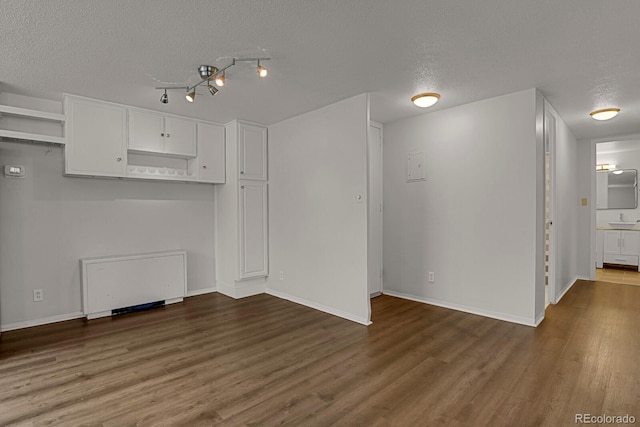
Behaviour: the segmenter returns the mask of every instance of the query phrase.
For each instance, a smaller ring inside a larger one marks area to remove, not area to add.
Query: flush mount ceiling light
[[[435,104],[440,98],[440,94],[436,93],[422,93],[412,97],[411,100],[415,105],[421,108],[426,108],[431,106]]]
[[[208,65],[199,65],[198,71],[201,81],[192,86],[178,86],[156,87],[157,90],[164,90],[164,93],[161,97],[160,101],[164,104],[168,104],[168,98],[166,91],[175,89],[186,90],[186,98],[188,102],[194,102],[196,94],[196,88],[206,82],[209,91],[211,95],[215,95],[219,90],[210,83],[214,80],[217,86],[221,87],[225,85],[225,71],[239,62],[257,62],[257,70],[259,77],[266,77],[269,71],[259,62],[270,60],[270,57],[248,58],[234,58],[230,64],[220,69],[214,66]]]
[[[601,121],[612,119],[614,117],[620,112],[620,108],[605,108],[607,109],[602,109],[591,112],[590,115],[593,119]]]

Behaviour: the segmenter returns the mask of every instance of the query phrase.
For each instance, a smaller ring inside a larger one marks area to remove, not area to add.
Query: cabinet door
[[[619,231],[606,231],[604,237],[604,253],[610,253],[619,254],[621,246],[621,237]]]
[[[238,137],[239,179],[243,179],[267,181],[267,128],[243,123],[239,123],[238,128],[239,133]]]
[[[621,239],[622,243],[621,248],[621,254],[628,255],[636,255],[640,254],[640,239],[639,232],[635,231],[621,231]]]
[[[198,123],[197,127],[198,177],[198,181],[212,183],[225,183],[225,127],[202,123]]]
[[[164,148],[166,154],[184,157],[196,157],[196,124],[194,120],[183,119],[175,117],[166,117],[165,124],[165,144]]]
[[[240,184],[239,193],[240,210],[239,227],[240,241],[239,280],[257,277],[263,277],[268,275],[268,255],[267,186],[266,182],[245,182]]]
[[[128,146],[130,150],[140,151],[144,152],[161,153],[164,151],[164,117],[160,114],[145,111],[133,110],[129,110],[129,139]]]
[[[82,99],[65,98],[65,113],[67,117],[65,131],[67,142],[65,149],[65,173],[76,175],[107,176],[121,177],[125,176],[126,170],[126,108],[115,105]]]

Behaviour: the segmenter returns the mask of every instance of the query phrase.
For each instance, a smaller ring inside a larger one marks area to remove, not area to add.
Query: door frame
[[[373,121],[369,121],[369,131],[372,126],[379,130],[380,140],[380,152],[378,169],[380,174],[378,178],[380,185],[380,205],[379,209],[380,219],[380,246],[375,254],[368,250],[368,269],[372,259],[375,255],[379,261],[379,269],[380,291],[371,292],[370,284],[368,282],[368,292],[370,298],[382,294],[384,290],[383,275],[383,207],[382,209],[383,200],[383,125]],[[368,202],[367,211],[369,227],[371,224],[371,199],[371,158],[369,149],[371,133],[368,131],[367,150],[368,154],[367,165],[368,173],[367,171],[368,191],[369,193],[367,198]],[[369,250],[370,235],[367,240]]]
[[[548,285],[548,295],[545,304],[546,307],[547,303],[557,304],[556,287],[556,256],[557,252],[556,243],[556,236],[554,224],[556,203],[556,153],[557,121],[552,109],[545,99],[544,108],[544,131],[545,169],[545,182],[546,180],[546,154],[549,153],[549,189],[550,193],[549,198],[549,217],[545,218],[545,228],[547,218],[549,223],[549,250],[548,254],[549,258]],[[546,210],[546,195],[545,193],[545,212]]]

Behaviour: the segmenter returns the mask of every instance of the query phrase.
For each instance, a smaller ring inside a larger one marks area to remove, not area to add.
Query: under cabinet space
[[[197,176],[192,164],[189,160],[180,158],[168,157],[162,155],[144,154],[130,152],[128,156],[127,178],[134,178],[179,181],[197,181]]]

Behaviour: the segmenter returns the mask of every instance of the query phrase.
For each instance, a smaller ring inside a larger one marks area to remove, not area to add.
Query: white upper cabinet
[[[196,148],[196,122],[192,120],[168,116],[165,119],[165,152],[172,155],[188,157],[195,157],[197,153]]]
[[[197,180],[200,182],[215,183],[225,183],[225,130],[224,126],[217,125],[198,122],[197,127],[197,145],[198,155],[197,160],[198,176]]]
[[[267,180],[267,128],[246,123],[238,122],[238,155],[239,179],[265,181]]]
[[[126,108],[117,105],[66,95],[64,101],[64,109],[66,117],[65,132],[67,143],[65,150],[65,174],[80,175],[122,177],[126,175],[127,153]]]
[[[164,152],[164,116],[160,114],[145,111],[133,110],[129,110],[129,137],[128,148],[135,151],[161,153]]]
[[[164,115],[149,111],[133,109],[129,109],[129,139],[128,146],[129,150],[137,152],[189,158],[196,157],[196,122],[193,120]]]

